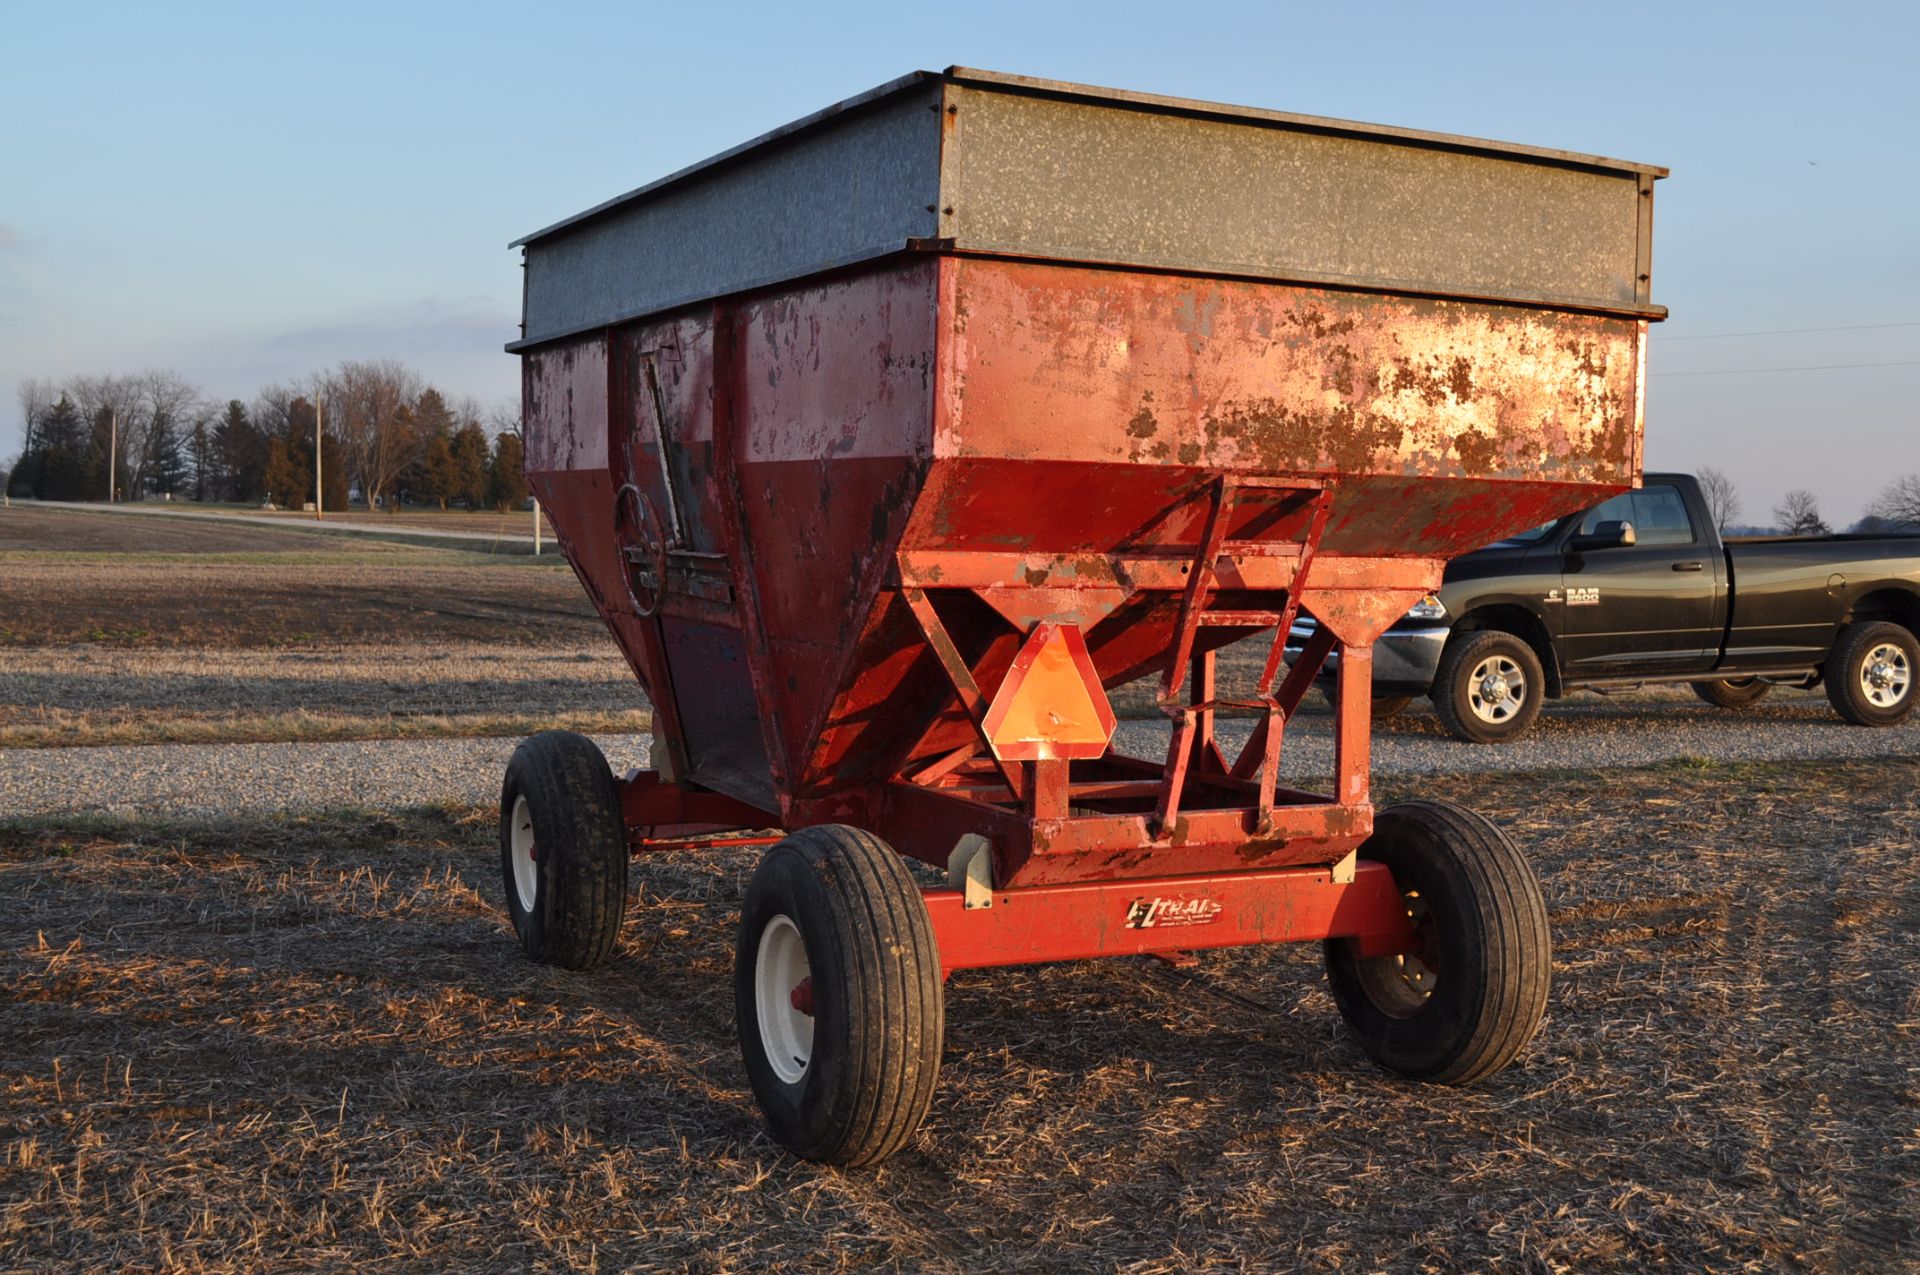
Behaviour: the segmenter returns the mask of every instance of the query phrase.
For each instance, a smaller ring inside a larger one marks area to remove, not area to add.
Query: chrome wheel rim
[[[1861,690],[1868,702],[1879,708],[1890,708],[1901,702],[1909,691],[1912,678],[1910,663],[1906,651],[1894,643],[1880,643],[1870,650],[1861,665],[1859,679]]]
[[[1502,725],[1514,719],[1524,706],[1528,689],[1525,674],[1516,661],[1506,655],[1492,655],[1479,662],[1471,672],[1468,684],[1468,704],[1476,718],[1489,725]]]
[[[538,869],[537,864],[538,854],[532,822],[530,804],[525,796],[517,796],[510,817],[509,844],[514,888],[522,911],[529,914],[534,911],[537,894]]]
[[[810,968],[802,935],[786,915],[776,915],[768,921],[762,933],[755,962],[755,1008],[763,1053],[776,1076],[785,1084],[797,1083],[805,1074],[811,1057],[814,1029]]]

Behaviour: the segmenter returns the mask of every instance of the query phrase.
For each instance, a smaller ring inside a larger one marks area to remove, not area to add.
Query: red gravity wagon
[[[624,913],[630,858],[664,847],[770,845],[742,900],[734,990],[744,1067],[773,1134],[800,1157],[869,1164],[903,1147],[928,1111],[943,1046],[943,981],[956,969],[1281,942],[1322,941],[1333,997],[1362,1049],[1387,1069],[1422,1081],[1468,1083],[1513,1060],[1544,1013],[1551,960],[1546,913],[1534,872],[1504,832],[1472,812],[1432,800],[1375,810],[1368,797],[1371,643],[1438,584],[1447,558],[1600,500],[1639,482],[1650,263],[1653,167],[1578,154],[956,69],[910,74],[525,238],[522,357],[528,473],[565,553],[655,706],[652,768],[617,777],[589,739],[547,732],[520,745],[501,792],[501,852],[511,921],[531,958],[580,969],[610,956]],[[1335,674],[1333,792],[1298,791],[1279,780],[1285,729],[1324,670]],[[1115,751],[1111,689],[1149,679],[1168,741],[1139,757]],[[1219,649],[1246,638],[1262,644],[1258,681],[1230,695],[1215,682]],[[1318,627],[1289,667],[1281,637],[1306,614]],[[1223,747],[1222,715],[1252,721],[1243,746]]]

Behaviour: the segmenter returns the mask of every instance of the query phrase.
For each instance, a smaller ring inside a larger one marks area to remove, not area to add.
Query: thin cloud
[[[21,235],[16,228],[5,223],[0,223],[0,251],[8,251],[18,249],[22,243]]]

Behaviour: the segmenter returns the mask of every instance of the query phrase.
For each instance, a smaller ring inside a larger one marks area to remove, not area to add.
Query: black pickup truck
[[[1650,473],[1640,489],[1461,557],[1447,566],[1443,586],[1392,627],[1375,646],[1375,716],[1391,716],[1417,695],[1430,694],[1441,722],[1458,738],[1483,744],[1511,739],[1529,728],[1545,700],[1581,688],[1611,690],[1657,683],[1688,683],[1708,703],[1734,709],[1753,705],[1776,684],[1824,687],[1839,715],[1859,725],[1892,726],[1914,710],[1920,653],[1920,537],[1832,535],[1722,540],[1693,476]],[[1312,621],[1303,621],[1290,635],[1290,647],[1305,639]]]

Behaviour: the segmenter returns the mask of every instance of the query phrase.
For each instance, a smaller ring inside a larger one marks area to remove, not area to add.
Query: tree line
[[[315,499],[316,417],[323,509],[345,510],[351,497],[372,508],[424,504],[507,511],[522,505],[529,495],[516,413],[497,411],[489,427],[478,404],[466,398],[450,401],[412,370],[393,360],[348,362],[299,382],[266,386],[249,402],[233,398],[222,405],[171,371],[24,381],[17,390],[26,437],[6,483],[9,496],[60,501],[107,500],[110,471],[117,499],[156,498],[277,505],[299,509]]]
[[[1739,522],[1744,506],[1736,487],[1725,474],[1711,467],[1702,467],[1696,472],[1703,496],[1719,531],[1736,534],[1831,535],[1833,528],[1820,511],[1816,495],[1807,489],[1790,490],[1772,510],[1772,526],[1743,525]],[[1920,473],[1895,479],[1868,504],[1862,516],[1847,530],[1863,534],[1920,532]]]

